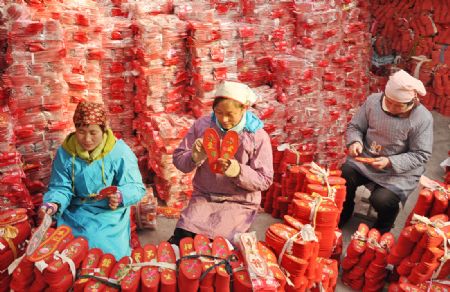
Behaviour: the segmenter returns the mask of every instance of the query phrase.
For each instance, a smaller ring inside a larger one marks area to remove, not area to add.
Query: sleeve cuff
[[[230,159],[231,163],[230,165],[224,173],[226,176],[231,177],[237,177],[240,173],[240,166],[237,160],[233,159]]]

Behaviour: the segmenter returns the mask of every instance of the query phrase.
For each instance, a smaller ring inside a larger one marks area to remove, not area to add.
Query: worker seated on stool
[[[368,200],[377,213],[377,219],[373,227],[384,233],[391,229],[399,212],[399,203],[404,204],[409,196],[417,186],[420,177],[424,172],[424,166],[431,156],[433,139],[433,119],[431,114],[419,101],[417,94],[423,96],[427,93],[421,81],[413,77],[401,69],[390,77],[384,92],[370,95],[353,117],[348,126],[346,137],[349,156],[342,168],[343,176],[346,180],[347,194],[339,224],[340,229],[350,219],[353,213],[355,204],[355,193],[358,186],[374,182],[374,187]],[[358,162],[356,157],[372,158],[372,161]]]

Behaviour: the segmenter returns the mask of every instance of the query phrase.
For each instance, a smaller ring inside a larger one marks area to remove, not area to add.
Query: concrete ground
[[[441,115],[437,113],[433,112],[434,122],[434,137],[433,154],[428,164],[425,175],[433,179],[442,180],[445,171],[440,167],[440,163],[448,157],[448,152],[450,149],[450,118]],[[145,230],[139,231],[139,237],[142,244],[150,243],[155,244],[168,239],[172,234],[176,223],[176,219],[169,219],[162,217],[158,217],[156,230]],[[275,219],[269,214],[260,212],[250,230],[255,231],[259,240],[264,240],[267,228],[272,224],[281,220]],[[397,238],[404,225],[405,221],[416,202],[418,193],[416,190],[410,197],[405,206],[400,212],[398,216],[392,232]],[[355,216],[347,223],[343,230],[345,251],[351,236],[355,231],[360,222],[367,222],[360,218]],[[353,291],[339,282],[335,291]],[[366,213],[367,209],[367,205],[361,203],[355,212]],[[368,191],[362,188],[358,189],[360,198],[368,195]]]

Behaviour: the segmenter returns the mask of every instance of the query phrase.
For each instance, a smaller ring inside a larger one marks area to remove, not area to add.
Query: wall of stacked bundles
[[[429,107],[450,116],[448,69],[450,54],[447,50],[449,35],[448,7],[441,1],[369,1],[348,0],[324,1],[275,1],[263,0],[219,1],[210,0],[94,1],[0,0],[0,131],[2,138],[0,142],[0,191],[3,195],[0,205],[28,207],[40,204],[50,175],[52,156],[64,137],[73,129],[71,118],[77,102],[84,100],[103,102],[109,109],[112,130],[130,145],[137,155],[145,180],[154,182],[159,197],[169,205],[178,207],[184,205],[192,192],[191,174],[184,174],[175,169],[172,163],[172,152],[195,119],[210,112],[215,87],[222,80],[238,80],[251,86],[260,97],[253,109],[265,122],[265,128],[270,134],[274,149],[283,144],[303,154],[309,154],[322,166],[338,168],[345,157],[344,134],[347,122],[369,92],[382,89],[390,72],[396,67],[404,68],[424,81],[429,93],[422,101]]]

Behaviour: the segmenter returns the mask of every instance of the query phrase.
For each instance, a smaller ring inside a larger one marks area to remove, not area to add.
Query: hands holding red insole
[[[231,167],[239,167],[239,164],[233,159],[239,145],[239,140],[238,133],[234,131],[228,131],[223,138],[222,142],[217,132],[213,128],[209,128],[205,130],[203,141],[203,148],[206,154],[211,171],[215,173],[224,173],[229,176],[238,176],[240,169],[238,169],[231,174],[238,172],[236,175],[228,175],[227,170]]]

